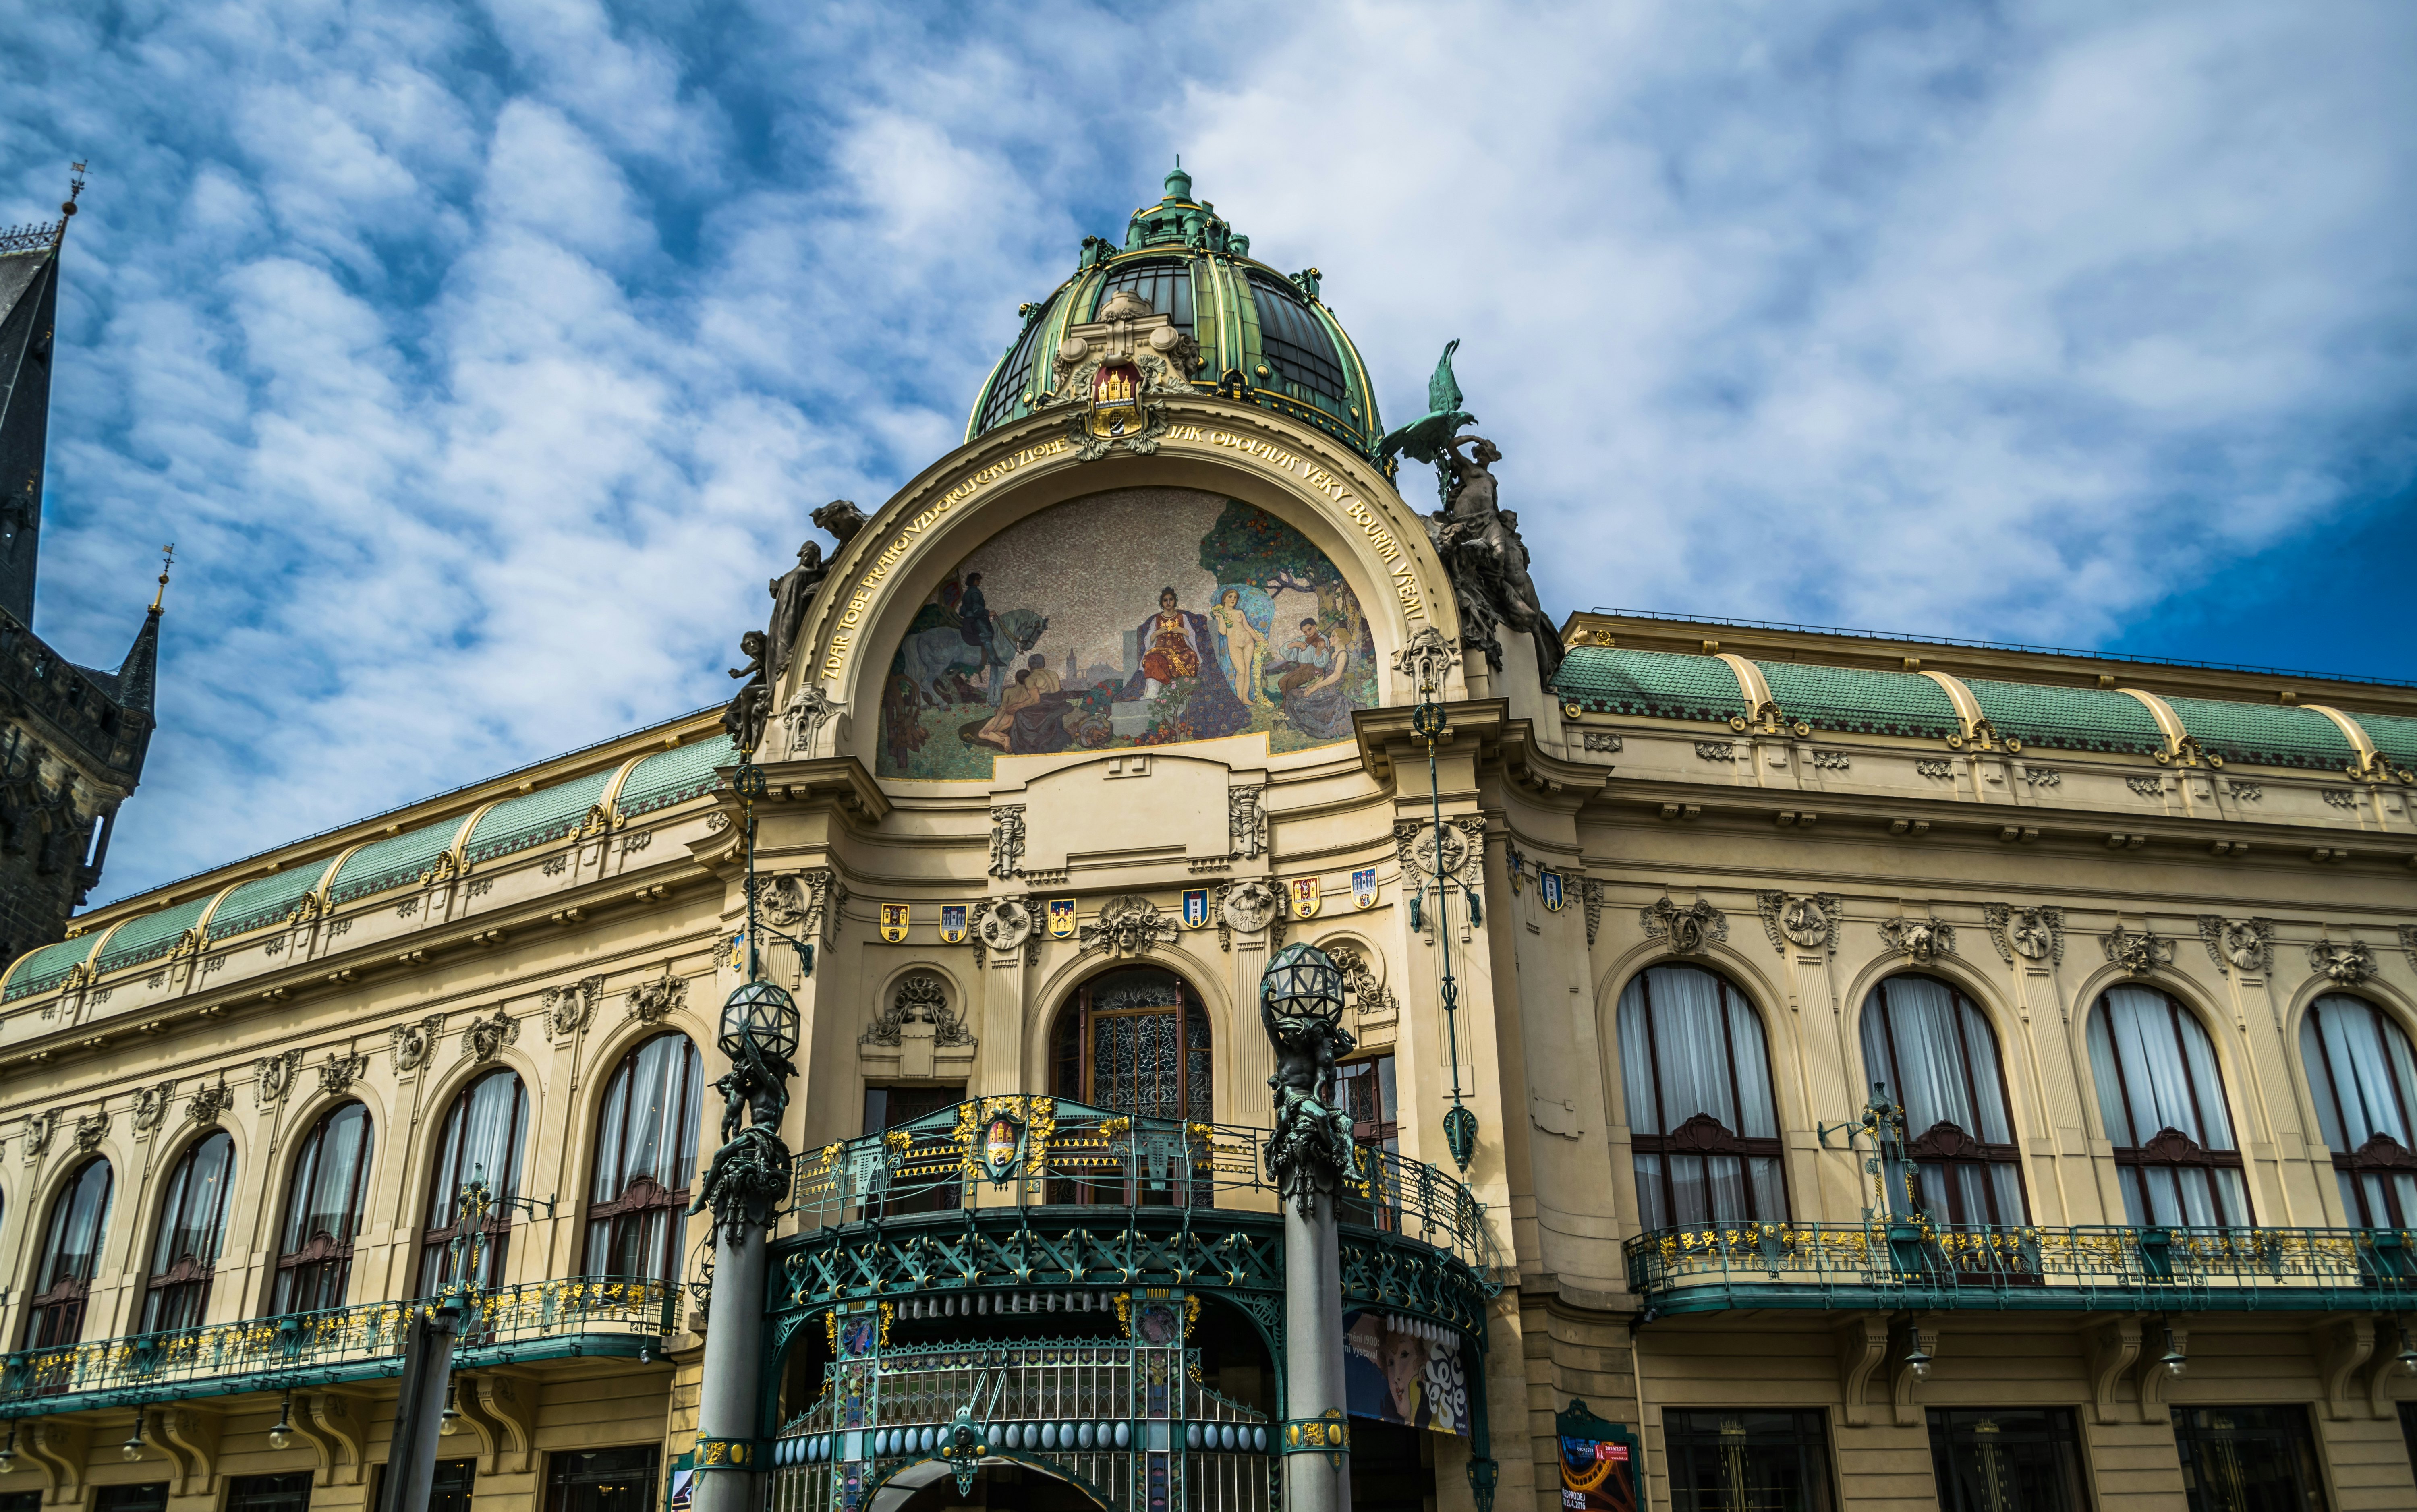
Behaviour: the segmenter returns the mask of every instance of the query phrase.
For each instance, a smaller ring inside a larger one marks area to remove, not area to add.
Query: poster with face
[[[1375,1309],[1363,1309],[1345,1315],[1346,1399],[1351,1415],[1464,1437],[1467,1434],[1467,1392],[1458,1336],[1439,1325]]]

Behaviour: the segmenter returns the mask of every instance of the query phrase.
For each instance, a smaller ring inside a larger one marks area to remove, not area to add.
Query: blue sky
[[[2413,445],[2417,10],[2404,5],[1683,4],[924,8],[178,2],[0,9],[14,81],[0,96],[0,222],[51,215],[71,156],[93,163],[62,297],[39,628],[78,659],[113,665],[139,619],[160,542],[177,541],[160,734],[101,889],[111,897],[722,698],[733,643],[827,498],[876,504],[955,442],[980,376],[1088,233],[1116,234],[1179,151],[1204,194],[1280,266],[1318,265],[1395,418],[1408,417],[1446,338],[1535,551],[1547,606],[1648,608],[2408,676]]]

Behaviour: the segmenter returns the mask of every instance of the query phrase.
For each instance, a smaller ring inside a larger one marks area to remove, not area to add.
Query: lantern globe
[[[1318,1020],[1330,1024],[1340,1021],[1343,1005],[1343,975],[1327,953],[1308,944],[1297,942],[1279,950],[1262,976],[1262,993],[1264,1005],[1279,1014]]]
[[[799,1045],[801,1015],[789,992],[773,983],[755,979],[741,985],[730,994],[722,1012],[718,1045],[726,1055],[737,1060],[752,1047],[757,1054],[776,1063],[793,1063]]]

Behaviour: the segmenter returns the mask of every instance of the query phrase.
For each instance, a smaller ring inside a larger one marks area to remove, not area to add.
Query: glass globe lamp
[[[744,983],[726,999],[721,1020],[718,1043],[722,1052],[737,1061],[752,1046],[756,1053],[776,1064],[794,1063],[800,1038],[800,1013],[789,993],[775,984],[759,980]]]
[[[1343,975],[1327,954],[1307,943],[1295,942],[1279,951],[1262,975],[1262,995],[1265,1005],[1277,1014],[1315,1020],[1330,1024],[1339,1022],[1343,1008]]]

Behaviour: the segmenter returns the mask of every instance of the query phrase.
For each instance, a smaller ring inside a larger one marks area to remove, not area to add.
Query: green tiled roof
[[[2363,729],[2378,750],[2396,768],[2417,769],[2417,718],[2368,713],[2351,713],[2348,716]]]
[[[101,972],[120,970],[168,955],[185,933],[200,920],[214,895],[207,894],[129,921],[113,932],[96,963]]]
[[[1769,684],[1775,703],[1785,716],[1819,729],[1938,739],[1962,733],[1962,724],[1952,700],[1936,682],[1916,673],[1756,660],[1755,664]]]
[[[1556,693],[1593,711],[1685,719],[1722,720],[1747,713],[1737,675],[1729,665],[1711,656],[1651,652],[1593,646],[1571,647],[1553,681]]]
[[[87,959],[100,941],[90,936],[45,945],[19,959],[8,977],[5,993],[0,993],[0,1000],[12,1000],[52,990],[61,984],[73,967]]]
[[[223,904],[212,915],[207,934],[212,942],[283,920],[303,897],[320,885],[333,860],[328,858],[240,884],[228,894]]]
[[[329,892],[330,903],[344,902],[413,881],[443,855],[460,831],[463,821],[457,816],[366,845],[345,861]]]
[[[2166,748],[2163,733],[2149,707],[2127,693],[2111,689],[2002,682],[1967,677],[1957,679],[1972,693],[1983,713],[1999,736],[2019,739],[2023,744],[2062,749],[2152,754]]]
[[[2356,759],[2356,752],[2333,720],[2314,710],[2278,704],[2266,705],[2176,697],[2166,700],[2201,747],[2223,756],[2227,762],[2341,771]]]
[[[734,741],[725,734],[694,744],[656,753],[641,762],[631,773],[615,802],[616,817],[627,818],[666,807],[712,791],[717,785],[715,767],[735,763],[738,754]]]
[[[609,783],[616,768],[607,768],[572,780],[539,790],[497,803],[479,818],[465,847],[465,860],[475,862],[500,856],[576,832]]]

